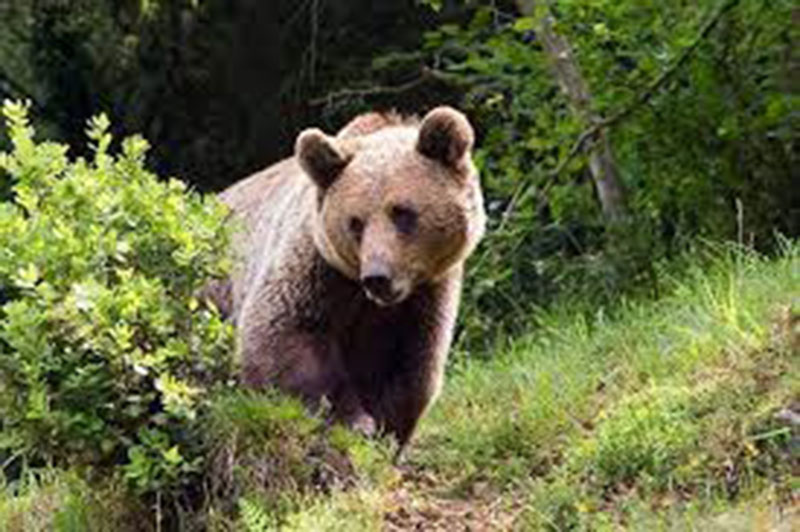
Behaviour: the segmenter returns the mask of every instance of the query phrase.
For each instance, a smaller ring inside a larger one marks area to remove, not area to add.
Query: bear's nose
[[[379,300],[389,302],[393,297],[392,281],[391,278],[384,274],[373,274],[362,277],[362,284],[368,293],[375,298]]]

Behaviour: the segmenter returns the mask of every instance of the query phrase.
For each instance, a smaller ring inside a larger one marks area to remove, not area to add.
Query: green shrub
[[[108,154],[112,141],[104,115],[90,121],[88,135],[94,155],[92,160],[68,160],[66,145],[34,142],[25,104],[6,102],[3,108],[14,150],[0,154],[0,168],[10,176],[12,198],[0,204],[0,441],[0,454],[30,466],[46,464],[111,468],[121,473],[140,491],[162,490],[178,484],[198,468],[200,458],[198,426],[214,383],[226,383],[231,375],[232,331],[215,309],[201,304],[195,296],[207,280],[223,276],[229,266],[223,206],[214,200],[188,191],[180,181],[162,182],[143,168],[148,143],[138,136],[123,140],[119,156]]]

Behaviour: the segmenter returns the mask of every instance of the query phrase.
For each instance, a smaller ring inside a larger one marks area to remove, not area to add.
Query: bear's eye
[[[399,232],[407,235],[413,233],[417,227],[418,215],[416,211],[409,207],[397,205],[392,207],[390,216],[393,223]]]
[[[357,217],[351,217],[348,222],[349,229],[353,236],[359,241],[364,231],[364,221]]]

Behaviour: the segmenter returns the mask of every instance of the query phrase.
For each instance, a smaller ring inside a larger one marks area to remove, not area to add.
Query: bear
[[[453,337],[466,260],[484,235],[486,218],[478,172],[471,158],[475,132],[465,115],[445,105],[431,110],[422,119],[390,113],[371,113],[358,116],[332,137],[316,128],[303,130],[296,139],[294,155],[230,186],[219,195],[237,222],[234,244],[239,259],[230,279],[210,292],[212,299],[236,325],[242,385],[256,389],[273,386],[300,398],[313,409],[326,402],[333,418],[368,435],[387,434],[397,439],[399,456],[410,440],[418,421],[441,390],[445,364]]]

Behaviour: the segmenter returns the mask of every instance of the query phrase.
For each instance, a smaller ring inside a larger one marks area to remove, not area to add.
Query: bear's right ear
[[[352,158],[343,152],[337,145],[336,140],[326,135],[320,130],[315,127],[304,131],[298,136],[295,146],[295,154],[302,168],[320,188],[327,189],[336,179]]]

